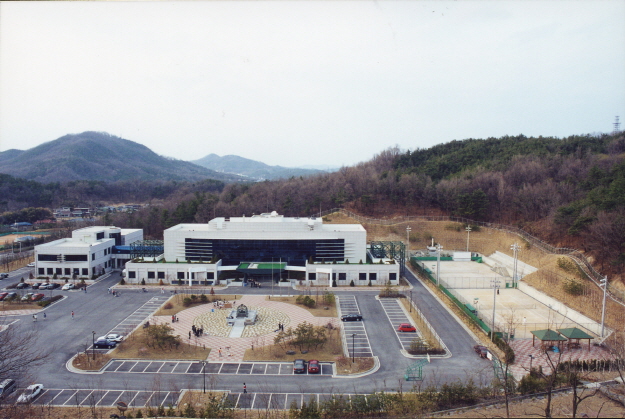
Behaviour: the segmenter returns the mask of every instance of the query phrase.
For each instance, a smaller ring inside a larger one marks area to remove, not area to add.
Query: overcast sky
[[[189,161],[210,154],[234,154],[276,166],[349,165],[370,159],[373,155],[395,144],[404,149],[424,148],[456,139],[497,137],[505,135],[563,136],[611,131],[616,114],[625,120],[625,1],[605,1],[421,1],[135,2],[0,2],[0,150],[27,149],[70,133],[104,131],[148,146],[157,153]]]

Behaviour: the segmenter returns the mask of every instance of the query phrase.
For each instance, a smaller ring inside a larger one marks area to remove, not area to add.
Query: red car
[[[320,372],[320,365],[318,360],[310,360],[308,363],[308,373],[311,374],[315,374]]]
[[[38,301],[44,298],[45,296],[45,294],[39,293],[33,295],[31,301]]]
[[[8,294],[8,292],[2,292],[4,293],[0,293],[0,301],[2,301]]]
[[[401,323],[398,328],[397,330],[400,332],[416,332],[416,328],[410,324],[408,323]]]

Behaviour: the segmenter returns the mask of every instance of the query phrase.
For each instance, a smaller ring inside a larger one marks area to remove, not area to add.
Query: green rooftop
[[[571,328],[558,329],[558,332],[562,335],[569,339],[594,339],[592,336],[579,329],[575,327]]]
[[[566,341],[567,339],[559,334],[559,333],[550,329],[543,329],[545,330],[531,331],[531,332],[535,337],[542,341]]]

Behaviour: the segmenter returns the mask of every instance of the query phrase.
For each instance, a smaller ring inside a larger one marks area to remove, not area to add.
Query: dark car
[[[55,289],[60,287],[60,285],[56,283],[51,283],[47,285],[46,289],[51,290]]]
[[[12,300],[18,297],[16,292],[9,292],[4,299],[5,300]]]
[[[94,346],[96,349],[101,348],[109,349],[114,348],[116,347],[117,343],[113,341],[106,339],[99,339],[95,341]]]
[[[306,365],[305,360],[301,359],[297,359],[295,360],[294,361],[294,369],[293,367],[294,373],[305,373],[306,371]]]
[[[18,289],[26,289],[30,287],[31,286],[27,283],[20,283],[15,287]]]
[[[348,314],[341,316],[341,321],[345,322],[348,321],[362,321],[363,319],[362,315],[353,313],[349,314]]]
[[[475,345],[474,347],[474,351],[482,358],[487,358],[488,350],[485,346],[479,345]]]
[[[4,279],[9,277],[9,274],[7,273],[0,273],[0,279]]]
[[[308,365],[308,373],[311,374],[316,374],[320,372],[320,365],[318,360],[309,360]]]
[[[401,323],[398,328],[397,330],[400,332],[416,332],[416,328],[410,324],[408,323]]]
[[[44,298],[45,296],[45,294],[39,293],[32,295],[31,301],[38,301]]]
[[[34,289],[38,289],[40,285],[41,287],[42,283],[37,283],[39,282],[32,284],[32,288]]]

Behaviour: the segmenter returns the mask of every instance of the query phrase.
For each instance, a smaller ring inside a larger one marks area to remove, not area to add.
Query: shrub
[[[191,298],[187,297],[186,296],[183,300],[183,305],[186,307],[190,306],[191,304],[192,306],[192,302]]]
[[[136,418],[143,418],[143,415],[140,409],[137,411]]]
[[[141,281],[141,285],[146,285],[145,279],[142,279]]]
[[[576,296],[582,295],[584,292],[584,285],[580,282],[576,280],[572,279],[567,279],[562,285],[565,292],[571,295]]]
[[[460,232],[462,228],[462,225],[459,223],[452,223],[445,225],[445,230],[448,230]]]
[[[509,346],[507,342],[500,338],[496,334],[492,334],[492,341],[500,350],[504,351],[505,357],[505,362],[509,364],[514,363],[515,359],[515,354],[513,349]]]
[[[337,287],[336,279],[333,279],[332,282],[332,287]]]
[[[369,278],[368,285],[370,288],[372,285],[372,283],[370,279]]]
[[[124,278],[121,278],[120,283],[118,284],[122,285],[125,285],[126,283]]]
[[[173,308],[173,304],[170,302],[168,302],[162,307],[166,310],[171,309]]]
[[[351,280],[349,284],[350,287],[354,287],[355,285],[353,280]]]
[[[161,278],[159,281],[159,286],[163,286],[164,284],[163,280]]]
[[[200,297],[200,301],[203,303],[206,303],[208,300],[207,296],[204,294],[203,293]]]
[[[306,307],[311,308],[315,307],[316,303],[314,299],[313,299],[309,296],[305,296],[303,303]]]

